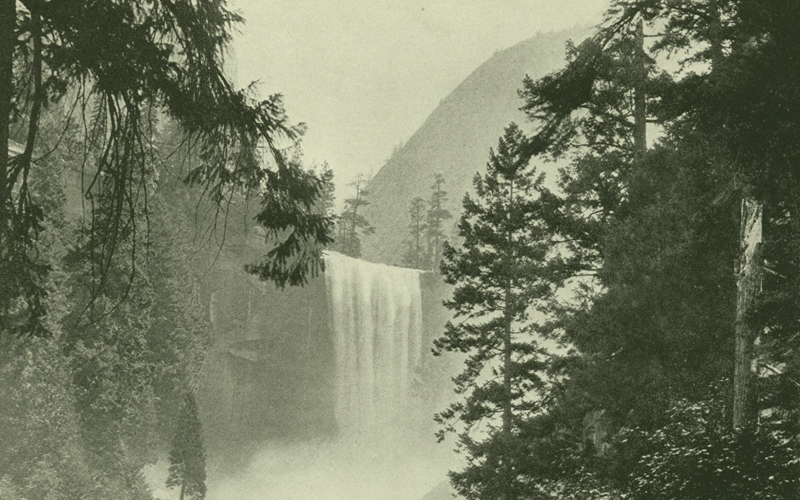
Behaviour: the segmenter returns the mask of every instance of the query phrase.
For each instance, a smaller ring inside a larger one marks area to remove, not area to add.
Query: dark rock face
[[[476,172],[484,170],[490,147],[495,146],[505,127],[513,121],[523,125],[528,120],[519,109],[522,103],[517,93],[526,74],[536,79],[563,66],[566,40],[572,39],[579,41],[586,33],[584,29],[572,31],[539,35],[497,53],[477,69],[448,96],[437,107],[422,126],[411,138],[379,171],[369,185],[370,203],[364,213],[376,229],[376,233],[365,239],[364,256],[367,260],[395,265],[400,263],[408,224],[408,204],[416,196],[429,197],[434,173],[441,173],[445,180],[445,188],[449,195],[448,209],[455,217],[449,224],[454,227],[464,193],[472,190],[472,180]]]
[[[313,278],[305,287],[291,287],[281,290],[246,273],[243,268],[257,259],[259,245],[258,238],[252,238],[249,245],[224,252],[208,280],[207,298],[212,328],[212,342],[207,356],[201,403],[206,437],[211,448],[224,454],[242,455],[256,450],[267,441],[291,441],[333,436],[335,432],[333,391],[334,357],[324,277]]]

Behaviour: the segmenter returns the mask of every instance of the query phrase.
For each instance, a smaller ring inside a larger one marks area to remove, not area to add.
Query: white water
[[[422,322],[420,276],[419,271],[366,262],[330,252],[326,257],[326,282],[329,300],[329,307],[335,341],[336,373],[335,389],[336,419],[342,436],[368,436],[378,433],[385,439],[387,432],[402,429],[404,423],[413,412],[412,384],[415,370],[419,365],[422,353]]]
[[[209,479],[209,500],[260,500],[268,498],[278,500],[418,500],[444,480],[454,458],[450,446],[436,445],[432,430],[432,411],[420,408],[414,384],[418,368],[428,347],[422,345],[423,334],[420,272],[412,270],[366,262],[334,253],[327,253],[325,274],[330,318],[335,347],[335,417],[340,431],[335,439],[317,442],[269,445],[243,470],[234,476],[217,476],[212,470]]]

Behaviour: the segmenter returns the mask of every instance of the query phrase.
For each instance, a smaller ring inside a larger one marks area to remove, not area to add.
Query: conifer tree
[[[319,211],[326,216],[334,216],[335,194],[334,173],[327,161],[325,161],[320,168],[319,177],[322,184],[318,203]]]
[[[426,203],[423,198],[417,197],[411,201],[409,208],[409,218],[407,247],[403,257],[403,265],[417,269],[429,269],[428,255],[425,246],[425,239],[427,227],[425,220],[425,209]]]
[[[455,320],[447,323],[444,335],[435,341],[435,353],[446,351],[467,353],[467,357],[463,371],[454,379],[456,392],[464,397],[436,416],[443,427],[440,438],[460,422],[459,444],[468,455],[468,464],[463,471],[451,473],[452,482],[460,494],[469,499],[521,499],[523,494],[518,478],[519,456],[514,452],[516,435],[522,421],[537,410],[537,397],[546,385],[540,374],[545,365],[545,354],[538,342],[537,333],[529,315],[537,303],[547,297],[550,291],[545,263],[548,248],[547,235],[540,220],[537,192],[541,187],[542,177],[526,162],[520,160],[520,149],[525,143],[525,136],[515,124],[510,124],[500,140],[496,151],[492,150],[485,175],[476,174],[474,181],[476,196],[466,195],[463,202],[464,211],[458,226],[463,245],[457,248],[445,244],[441,270],[446,282],[455,286],[453,298],[444,304],[455,314]]]
[[[173,440],[169,458],[170,464],[166,487],[180,487],[180,500],[204,500],[206,492],[206,463],[201,424],[199,418],[197,405],[193,394],[187,393]]]
[[[565,70],[524,86],[525,110],[542,125],[528,142],[526,152],[568,157],[573,161],[562,177],[562,196],[547,192],[543,216],[551,230],[570,251],[573,277],[591,271],[600,286],[583,288],[576,307],[560,309],[559,321],[548,328],[575,347],[574,355],[558,361],[559,388],[551,393],[546,414],[526,424],[531,483],[555,477],[563,496],[599,499],[588,491],[615,491],[620,497],[650,499],[654,491],[666,498],[797,497],[794,481],[774,480],[772,460],[781,455],[785,468],[797,462],[781,453],[796,446],[797,402],[798,246],[797,201],[799,194],[793,170],[800,157],[797,142],[800,95],[795,84],[800,68],[792,55],[800,44],[794,29],[800,10],[794,2],[615,0],[603,27],[588,41],[573,49]],[[733,463],[712,469],[726,476],[712,490],[688,466],[703,440],[720,442],[727,451],[738,446]],[[672,421],[674,408],[702,409],[712,403],[728,424],[689,429]],[[636,149],[636,125],[642,120],[635,88],[646,90],[646,121],[658,123],[666,133],[652,150]],[[642,58],[641,39],[645,30],[651,54],[677,56],[680,71],[658,72],[655,58]],[[603,446],[595,448],[587,436],[586,417],[602,407]],[[682,443],[659,456],[649,447],[666,436]],[[675,475],[656,475],[648,464],[654,457]],[[782,484],[791,494],[766,493],[758,484]],[[772,436],[787,436],[781,448],[768,451]],[[645,82],[635,78],[643,60],[650,69]],[[630,469],[638,461],[644,474],[632,478]],[[637,482],[653,487],[648,494],[637,493]],[[707,381],[723,379],[722,388],[715,392]],[[730,268],[738,261],[739,287]],[[625,71],[609,79],[614,65]],[[648,437],[638,442],[633,427]],[[569,482],[577,486],[568,492],[560,488]]]
[[[310,210],[320,190],[319,179],[286,159],[284,146],[298,139],[304,128],[288,122],[280,95],[258,100],[251,88],[237,91],[223,72],[223,54],[241,17],[231,10],[226,0],[175,0],[148,2],[71,2],[0,0],[0,276],[0,324],[19,334],[43,334],[46,311],[43,286],[49,266],[36,258],[43,215],[31,192],[31,172],[38,169],[35,159],[53,153],[42,147],[40,124],[45,110],[70,109],[61,130],[83,119],[84,162],[80,167],[86,179],[85,193],[93,230],[98,275],[105,276],[122,234],[134,230],[138,213],[145,209],[155,175],[151,159],[159,153],[152,145],[153,115],[163,114],[179,125],[184,142],[196,145],[200,154],[184,177],[189,184],[200,186],[208,198],[223,212],[234,193],[255,192],[262,200],[257,220],[278,244],[266,253],[263,265],[252,266],[251,272],[282,284],[301,284],[320,267],[320,253],[304,249],[329,242],[329,221]],[[18,152],[10,154],[7,145],[11,139],[21,144]]]
[[[367,182],[363,175],[359,175],[348,185],[356,190],[353,197],[345,199],[344,210],[338,218],[338,224],[336,240],[333,248],[340,253],[357,258],[361,256],[362,242],[362,237],[372,234],[375,230],[364,216],[358,210],[369,204],[367,200],[368,192],[365,188]]]
[[[443,190],[444,182],[444,178],[439,172],[434,175],[434,182],[431,186],[431,196],[428,205],[426,238],[427,242],[428,259],[433,271],[438,271],[441,258],[443,245],[446,239],[446,235],[444,229],[444,222],[453,216],[444,206],[447,200],[447,192]]]

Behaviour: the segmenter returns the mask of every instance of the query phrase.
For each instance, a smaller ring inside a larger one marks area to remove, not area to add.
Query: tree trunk
[[[503,442],[506,446],[511,442],[512,420],[512,381],[511,377],[512,349],[512,331],[513,315],[512,302],[513,276],[510,271],[512,264],[513,256],[512,252],[513,236],[511,230],[511,215],[514,205],[513,190],[514,186],[512,181],[509,187],[509,201],[507,222],[509,226],[507,230],[507,247],[505,256],[506,266],[505,271],[509,273],[506,279],[504,298],[503,367],[503,387],[505,395],[503,404],[502,431]],[[510,492],[512,488],[513,474],[509,453],[505,450],[503,457],[503,469],[502,500],[511,500]]]
[[[507,231],[507,242],[508,247],[505,255],[506,267],[505,271],[509,273],[506,282],[504,301],[504,328],[503,351],[503,369],[504,378],[503,382],[505,395],[503,410],[503,433],[507,439],[511,431],[512,403],[512,384],[510,371],[512,348],[511,344],[512,338],[511,330],[513,319],[513,311],[511,306],[512,298],[512,283],[513,277],[509,270],[512,264],[513,257],[512,252],[513,236],[511,230],[511,215],[514,205],[514,186],[512,180],[509,187],[509,199],[507,223],[509,224]]]
[[[7,230],[9,197],[11,193],[11,188],[8,181],[9,172],[8,165],[9,156],[8,149],[10,126],[10,120],[13,91],[13,55],[15,42],[16,0],[0,0],[0,257],[5,253],[4,248]]]
[[[503,380],[505,396],[503,411],[503,432],[507,438],[511,431],[511,419],[512,413],[511,402],[512,394],[510,368],[511,362],[511,316],[508,303],[511,299],[511,284],[509,278],[505,293],[506,310],[505,313],[505,326],[503,348],[504,382]]]
[[[714,71],[718,69],[724,57],[722,39],[723,35],[722,24],[718,0],[711,0],[710,6],[711,20],[709,28],[709,37],[711,53],[712,71],[712,76]]]
[[[754,328],[747,323],[747,315],[761,286],[761,278],[759,250],[762,240],[763,205],[751,197],[745,196],[741,203],[740,247],[739,267],[737,275],[737,303],[735,333],[735,362],[734,385],[733,424],[735,429],[748,429],[755,423],[755,409],[752,403],[751,384],[752,375],[751,366],[753,358],[753,345],[756,335]]]
[[[735,335],[733,423],[733,429],[749,430],[756,422],[757,410],[751,389],[752,379],[753,348],[757,333],[753,327],[747,323],[747,315],[761,287],[761,267],[759,249],[762,241],[763,221],[763,203],[744,193],[741,203],[740,235],[739,239],[740,251],[737,267],[737,293]],[[711,83],[717,85],[720,78],[719,71],[724,60],[723,41],[723,28],[720,10],[719,0],[710,0],[710,12],[709,39],[711,54]]]
[[[181,484],[181,487],[179,499],[180,500],[184,500],[186,483],[186,479],[184,477]]]
[[[646,129],[647,121],[645,84],[647,79],[647,57],[644,46],[644,34],[643,21],[639,20],[636,29],[636,58],[637,64],[636,68],[637,78],[636,86],[634,90],[634,152],[636,158],[640,158],[647,150],[647,136]]]

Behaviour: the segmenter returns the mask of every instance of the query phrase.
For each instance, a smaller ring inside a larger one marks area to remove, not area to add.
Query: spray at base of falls
[[[385,438],[391,432],[401,430],[407,417],[413,413],[412,383],[422,355],[422,315],[420,271],[371,263],[331,252],[325,256],[326,269],[325,273],[335,345],[336,366],[335,399],[336,418],[342,437],[380,435]]]

